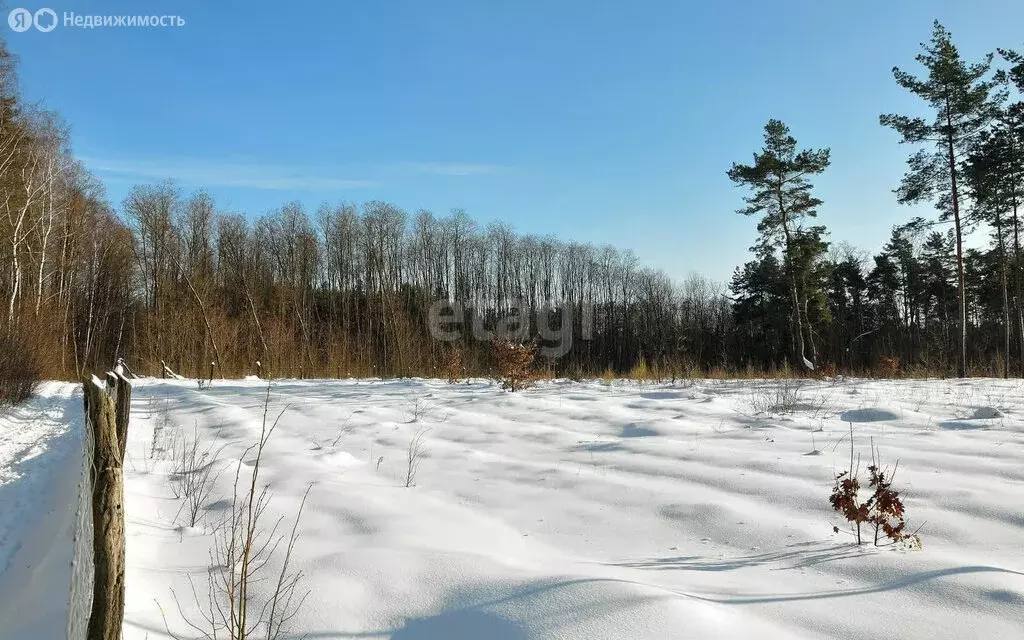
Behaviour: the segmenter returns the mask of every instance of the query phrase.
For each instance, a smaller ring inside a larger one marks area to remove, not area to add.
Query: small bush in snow
[[[259,439],[245,451],[237,463],[230,511],[226,519],[215,531],[209,569],[205,572],[207,583],[206,596],[201,596],[190,575],[189,582],[200,615],[199,619],[186,615],[175,591],[171,591],[182,619],[200,637],[212,640],[281,640],[288,636],[289,624],[302,607],[309,592],[300,589],[304,574],[290,565],[298,536],[298,528],[310,488],[302,495],[290,534],[278,533],[283,518],[274,519],[265,513],[271,498],[269,487],[260,481],[260,472],[266,445],[288,407],[284,407],[272,424],[268,422],[270,389],[268,385],[264,406],[262,426]],[[179,640],[171,631],[164,615],[164,623],[168,635]],[[254,458],[247,464],[242,461],[251,454]],[[243,467],[250,466],[250,470],[243,473]]]
[[[178,515],[184,514],[188,526],[196,527],[202,508],[206,505],[212,491],[214,483],[218,474],[216,468],[220,451],[213,451],[212,446],[202,447],[197,427],[191,436],[184,436],[175,448],[175,465],[170,477],[172,491],[176,498],[184,499]]]
[[[780,379],[752,389],[749,401],[751,412],[756,415],[765,414],[781,414],[792,413],[798,407],[802,385],[802,381],[789,379]]]
[[[430,428],[420,428],[414,435],[409,445],[407,459],[407,474],[404,487],[408,488],[415,485],[416,478],[421,460],[425,457],[428,452],[424,445],[424,439]],[[378,469],[380,464],[380,459],[378,462]]]
[[[895,543],[906,539],[905,529],[904,508],[898,492],[891,488],[895,472],[895,467],[890,477],[886,479],[886,471],[875,463],[868,467],[870,478],[869,487],[874,488],[874,492],[868,502],[872,504],[872,510],[868,520],[874,527],[874,544],[878,544],[880,531],[888,538]]]
[[[855,473],[844,471],[838,474],[829,500],[834,510],[840,513],[852,526],[857,538],[857,543],[862,544],[861,527],[868,519],[868,506],[859,502],[860,483]],[[832,528],[837,534],[840,530],[837,525]]]
[[[503,388],[513,392],[525,388],[533,378],[531,371],[537,348],[535,343],[520,344],[506,340],[495,339],[492,343],[493,351],[501,383]]]
[[[862,527],[866,524],[874,528],[874,545],[878,545],[883,534],[893,543],[904,542],[913,547],[920,547],[920,537],[906,532],[905,510],[899,492],[892,488],[896,468],[891,473],[882,467],[872,446],[872,464],[868,467],[870,496],[862,501],[859,495],[861,484],[858,477],[859,463],[854,465],[853,442],[853,430],[851,425],[850,437],[851,445],[850,468],[837,474],[829,501],[835,511],[839,512],[850,523],[858,544],[862,544]],[[833,532],[838,533],[840,528],[834,525]]]
[[[900,361],[896,358],[885,356],[880,356],[878,363],[878,376],[884,378],[894,378],[898,375],[900,368]]]
[[[406,423],[415,423],[428,418],[434,417],[438,412],[438,407],[433,403],[429,401],[428,396],[424,395],[415,395],[406,403]]]

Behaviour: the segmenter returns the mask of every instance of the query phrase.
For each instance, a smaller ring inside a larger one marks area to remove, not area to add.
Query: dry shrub
[[[175,591],[171,592],[183,621],[198,637],[210,640],[282,640],[287,637],[290,623],[302,607],[310,591],[299,588],[305,575],[292,567],[292,557],[298,537],[298,528],[311,485],[303,494],[289,535],[280,532],[284,518],[273,518],[266,511],[271,499],[270,487],[260,477],[261,465],[268,441],[290,405],[284,407],[272,424],[268,421],[271,389],[268,385],[263,408],[263,420],[259,439],[242,453],[236,467],[230,511],[214,532],[213,548],[210,553],[210,567],[205,571],[207,583],[206,594],[201,595],[190,575],[188,581],[199,612],[199,619],[186,615]],[[181,638],[171,632],[161,606],[161,612],[167,635],[177,640]]]
[[[878,544],[880,531],[893,542],[903,541],[908,537],[905,532],[906,522],[904,516],[904,507],[898,491],[891,489],[892,483],[895,476],[895,469],[886,479],[887,469],[882,469],[879,464],[874,463],[868,467],[870,476],[869,487],[874,488],[874,493],[869,500],[872,507],[872,511],[868,521],[875,526],[874,543]]]
[[[850,469],[838,473],[829,500],[832,507],[850,523],[858,545],[862,543],[862,525],[867,524],[874,527],[874,543],[877,547],[882,533],[893,544],[903,542],[914,548],[920,548],[920,538],[914,533],[906,533],[905,509],[898,491],[892,489],[896,468],[891,473],[882,465],[872,444],[872,463],[869,467],[869,487],[873,493],[865,500],[861,501],[859,494],[861,486],[858,476],[859,458],[854,463],[853,430],[851,422],[850,437]],[[840,532],[839,526],[833,526],[834,533]]]
[[[212,445],[203,446],[197,424],[191,436],[184,435],[174,447],[174,467],[169,479],[173,495],[184,500],[174,520],[176,522],[182,513],[188,526],[195,527],[198,522],[212,492],[219,473],[217,469],[220,450],[214,450]]]
[[[568,369],[566,373],[566,377],[573,382],[580,383],[586,378],[586,373],[582,366],[577,363],[573,363]]]
[[[835,483],[829,501],[834,510],[840,513],[850,523],[855,532],[858,546],[862,542],[861,533],[861,525],[868,520],[868,506],[860,503],[859,498],[860,482],[854,473],[843,471],[836,475]],[[840,530],[838,526],[834,526],[833,530],[836,534]]]
[[[530,371],[529,378],[531,382],[542,380],[553,380],[557,378],[556,373],[551,363],[549,363],[539,368],[535,368]]]
[[[640,381],[644,381],[652,379],[652,371],[647,362],[643,357],[629,370],[627,377],[632,380]]]
[[[837,371],[836,365],[832,363],[827,363],[818,368],[817,372],[821,378],[835,378]]]
[[[779,415],[793,413],[800,405],[800,396],[803,385],[801,381],[788,378],[781,378],[776,381],[757,386],[751,388],[748,403],[753,415],[774,414]]]
[[[446,375],[448,383],[453,384],[457,383],[461,380],[463,368],[462,361],[462,350],[456,347],[452,352],[446,363]]]
[[[885,356],[881,356],[878,361],[877,369],[878,371],[878,375],[883,378],[894,378],[898,375],[900,368],[900,361],[896,358]]]
[[[721,366],[716,365],[708,369],[708,370],[698,377],[702,377],[710,379],[727,379],[733,377],[733,372]]]
[[[955,377],[955,370],[943,366],[931,364],[927,363],[904,365],[900,366],[900,374],[904,377],[919,379],[940,378]]]
[[[538,346],[534,343],[519,344],[506,340],[495,339],[492,343],[492,347],[499,377],[503,388],[514,392],[522,389],[529,385],[533,378],[531,368]]]
[[[429,452],[426,448],[424,442],[425,436],[431,430],[428,428],[420,428],[414,435],[410,442],[407,453],[407,474],[404,487],[409,488],[415,485],[417,475],[422,459],[428,456]]]
[[[993,364],[983,363],[974,363],[968,367],[968,376],[976,378],[979,377],[997,377],[1001,375],[1001,372],[997,371]]]
[[[20,339],[15,335],[0,335],[0,405],[16,405],[29,398],[33,393],[41,378],[41,373],[30,341]]]

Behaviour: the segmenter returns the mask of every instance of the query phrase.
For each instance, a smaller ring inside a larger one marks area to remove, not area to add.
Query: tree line
[[[661,376],[812,370],[871,371],[883,357],[898,360],[908,372],[1024,374],[1024,262],[1020,254],[1018,211],[1024,164],[1024,56],[1006,49],[973,64],[962,59],[947,31],[938,24],[919,58],[924,77],[894,68],[895,81],[923,99],[931,118],[884,114],[879,121],[916,148],[895,199],[902,203],[933,202],[940,215],[933,221],[917,218],[894,227],[890,239],[876,256],[830,239],[825,225],[812,223],[823,203],[813,192],[812,179],[829,168],[829,149],[801,149],[785,123],[771,119],[751,164],[735,163],[727,172],[732,181],[747,189],[741,214],[758,217],[759,240],[727,286],[696,275],[680,281],[641,265],[633,252],[516,233],[506,224],[479,225],[460,209],[441,216],[425,211],[410,213],[388,202],[324,205],[311,212],[295,201],[258,217],[223,211],[206,192],[184,193],[171,182],[134,186],[115,212],[98,181],[72,156],[67,129],[57,115],[25,101],[18,92],[14,57],[0,43],[0,255],[6,328],[0,358],[25,353],[41,377],[68,378],[108,367],[121,357],[138,373],[160,374],[165,366],[185,375],[318,377],[439,375],[454,360],[469,374],[486,374],[494,364],[486,337],[516,325],[520,338],[568,347],[541,365],[558,375],[579,376],[647,370]],[[963,235],[977,227],[992,235],[986,248],[964,248]],[[439,316],[468,329],[443,339]]]
[[[997,49],[1002,68],[996,68],[994,53],[974,63],[963,59],[947,30],[936,21],[931,39],[915,59],[924,72],[920,77],[895,66],[892,71],[897,84],[923,100],[928,117],[882,114],[879,123],[898,132],[900,142],[914,147],[895,198],[903,204],[932,203],[939,214],[936,221],[917,218],[895,227],[881,252],[869,259],[842,243],[830,244],[825,226],[810,224],[823,202],[814,195],[810,179],[829,168],[829,149],[801,149],[785,124],[774,119],[765,126],[764,145],[750,165],[734,164],[728,177],[750,190],[740,214],[760,216],[755,257],[735,273],[731,287],[737,296],[733,317],[748,343],[747,353],[764,363],[784,359],[805,370],[822,361],[853,370],[868,368],[881,357],[895,358],[910,368],[967,375],[971,370],[990,375],[1024,374],[1024,263],[1021,256],[1018,212],[1024,181],[1024,58],[1013,50]],[[964,248],[963,237],[971,229],[985,229],[992,236],[986,248]]]

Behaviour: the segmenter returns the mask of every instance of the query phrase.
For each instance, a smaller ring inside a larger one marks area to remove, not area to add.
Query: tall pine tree
[[[896,192],[900,203],[936,202],[944,219],[953,219],[956,242],[960,333],[959,356],[957,370],[959,377],[967,376],[967,320],[963,257],[960,174],[965,156],[976,143],[979,136],[997,115],[1000,98],[996,80],[987,79],[992,61],[991,53],[980,63],[968,64],[961,57],[951,38],[951,34],[939,23],[935,22],[931,42],[922,45],[924,51],[915,58],[926,69],[927,77],[920,79],[894,66],[893,75],[899,85],[925,100],[935,113],[930,123],[923,118],[892,114],[880,115],[880,123],[897,131],[901,136],[901,143],[929,145],[908,158],[908,171]]]
[[[822,201],[812,195],[808,176],[820,174],[830,165],[830,152],[829,148],[813,150],[809,149],[797,151],[797,142],[783,122],[773,119],[766,124],[762,151],[753,155],[753,165],[734,164],[727,174],[736,185],[748,187],[754,193],[744,198],[748,206],[736,212],[745,215],[763,215],[758,225],[763,249],[782,245],[784,266],[789,287],[791,331],[795,366],[813,368],[813,363],[807,359],[805,350],[804,321],[801,311],[807,300],[806,293],[802,305],[799,284],[801,267],[799,258],[802,232],[801,221],[806,217],[814,217]]]
[[[1024,195],[1024,100],[1016,100],[1004,108],[1000,116],[996,134],[1001,140],[1008,156],[1005,167],[1010,204],[1010,224],[1013,240],[1013,263],[1014,301],[1016,309],[1019,344],[1020,375],[1024,377],[1024,261],[1021,254],[1020,224],[1018,210]],[[997,79],[1016,89],[1019,98],[1024,92],[1024,55],[1012,50],[998,49],[1000,56],[1011,65],[1009,69],[997,72]]]
[[[995,249],[994,262],[999,273],[1003,341],[1004,377],[1009,377],[1010,344],[1011,340],[1010,326],[1007,236],[1008,238],[1008,214],[1013,208],[1014,195],[1012,189],[1014,175],[1006,131],[998,127],[993,131],[984,133],[982,141],[970,155],[966,167],[966,182],[973,202],[972,219],[987,223],[992,230]]]

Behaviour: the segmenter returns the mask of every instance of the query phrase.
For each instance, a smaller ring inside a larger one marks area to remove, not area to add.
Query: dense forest
[[[811,179],[829,169],[829,149],[802,149],[784,122],[771,120],[751,163],[722,168],[737,186],[738,212],[755,220],[761,238],[728,284],[693,276],[681,282],[639,264],[632,252],[516,233],[505,224],[478,225],[462,210],[439,216],[427,211],[411,213],[385,202],[325,205],[313,212],[294,202],[257,217],[222,211],[207,192],[184,193],[171,182],[136,186],[115,210],[100,184],[71,154],[68,131],[58,116],[26,101],[18,92],[14,57],[0,44],[0,262],[0,288],[7,324],[0,348],[4,366],[32,367],[42,377],[73,378],[124,359],[136,373],[160,375],[162,361],[183,375],[228,377],[250,374],[296,377],[440,375],[456,352],[467,374],[486,374],[492,365],[488,335],[509,332],[520,340],[538,339],[550,357],[537,365],[559,375],[582,376],[646,370],[660,376],[823,371],[871,373],[883,359],[907,373],[1024,375],[1024,272],[1018,214],[1024,175],[1024,55],[1003,48],[977,62],[963,60],[947,31],[938,24],[911,71],[893,68],[895,82],[920,98],[922,116],[890,114],[879,117],[912,152],[894,202],[934,204],[936,218],[901,220],[875,256],[836,240],[814,218],[826,205],[815,194]],[[989,235],[969,248],[962,241],[968,233]]]

